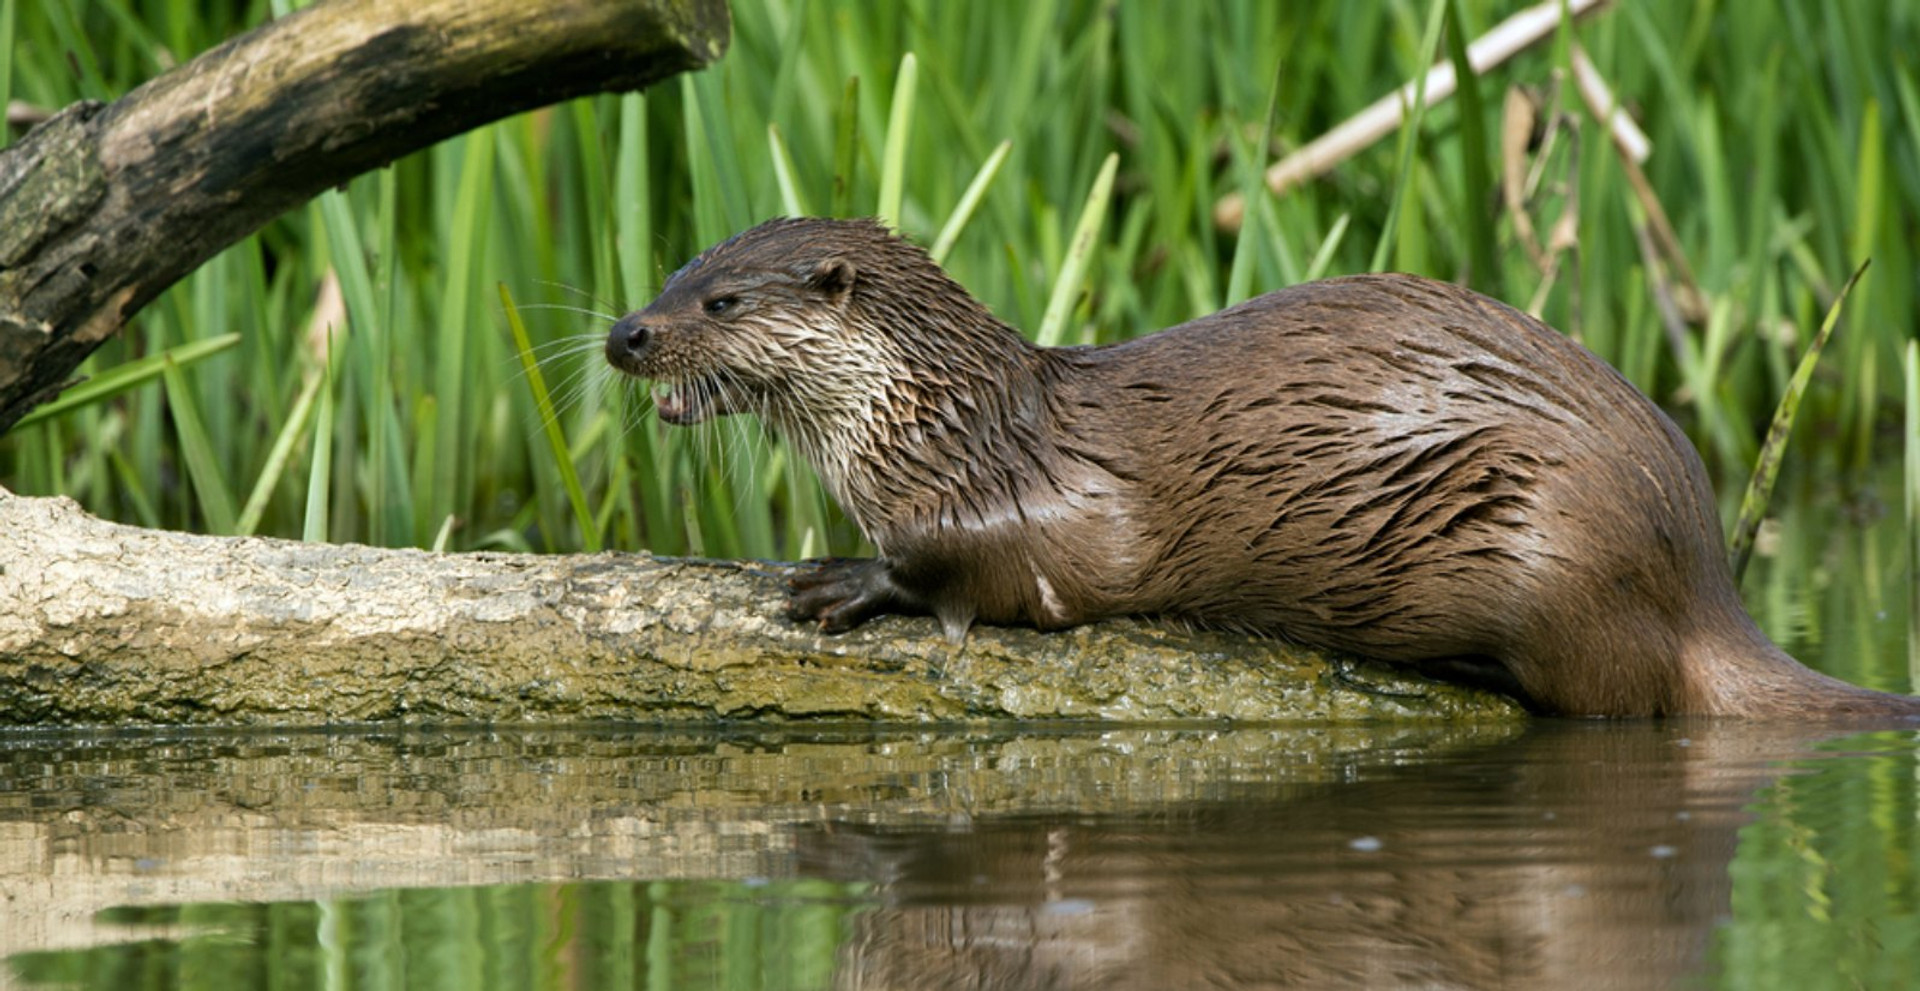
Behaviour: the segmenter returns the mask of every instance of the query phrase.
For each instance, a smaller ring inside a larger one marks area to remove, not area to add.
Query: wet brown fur
[[[918,249],[870,221],[777,220],[709,249],[674,276],[654,303],[614,325],[607,355],[620,370],[675,386],[661,412],[680,422],[751,411],[794,443],[881,552],[877,560],[832,562],[795,584],[791,614],[841,631],[883,612],[931,612],[957,637],[973,622],[1060,628],[1120,614],[1166,615],[1434,669],[1492,669],[1543,710],[1571,714],[1920,714],[1920,700],[1862,690],[1804,668],[1766,639],[1743,610],[1730,577],[1709,483],[1697,454],[1671,421],[1614,370],[1572,341],[1506,305],[1451,285],[1403,275],[1356,276],[1292,287],[1138,340],[1105,347],[1040,349],[997,320]]]

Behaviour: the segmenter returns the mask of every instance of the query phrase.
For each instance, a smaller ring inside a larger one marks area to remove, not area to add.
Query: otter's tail
[[[1852,719],[1920,719],[1920,697],[1892,694],[1859,687],[1807,668],[1770,641],[1743,611],[1737,607],[1701,617],[1702,621],[1682,645],[1688,710],[1705,714],[1764,717],[1795,716]]]

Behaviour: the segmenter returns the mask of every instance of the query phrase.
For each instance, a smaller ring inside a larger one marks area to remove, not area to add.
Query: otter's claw
[[[809,562],[813,567],[788,579],[787,619],[798,622],[815,622],[826,633],[842,633],[886,612],[901,610],[901,599],[883,561],[875,559],[847,559],[838,558]]]

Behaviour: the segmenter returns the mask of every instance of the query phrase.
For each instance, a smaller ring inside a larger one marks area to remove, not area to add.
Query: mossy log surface
[[[911,721],[1015,719],[1318,721],[1512,719],[1520,711],[1505,699],[1421,680],[1382,665],[1343,665],[1286,645],[1147,622],[1108,622],[1061,633],[978,627],[959,648],[944,640],[932,620],[890,617],[843,636],[828,636],[781,618],[786,565],[663,559],[621,552],[590,555],[455,554],[151,531],[92,518],[67,499],[21,497],[0,490],[0,724],[320,724],[404,719],[434,721],[626,719],[666,722],[828,719]]]
[[[86,102],[69,106],[0,154],[0,433],[71,383],[73,369],[148,301],[217,252],[313,195],[446,138],[518,112],[587,94],[637,89],[720,58],[730,40],[730,16],[723,0],[323,0],[217,47],[109,104]]]

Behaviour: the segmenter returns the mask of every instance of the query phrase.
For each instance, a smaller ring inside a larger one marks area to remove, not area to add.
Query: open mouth
[[[687,426],[701,422],[714,415],[715,384],[707,380],[696,380],[691,382],[673,383],[656,381],[651,388],[651,396],[660,419],[672,425]]]

